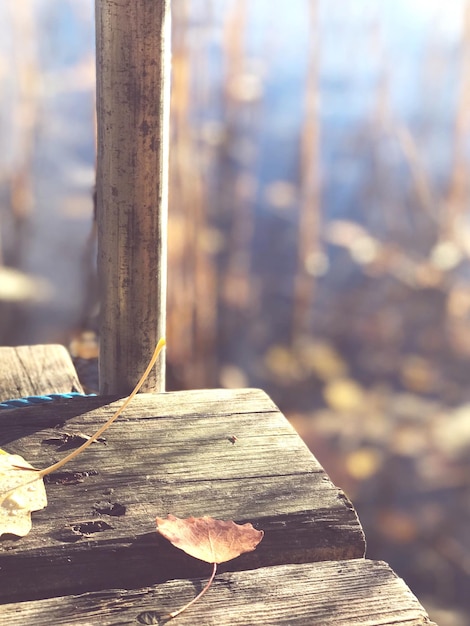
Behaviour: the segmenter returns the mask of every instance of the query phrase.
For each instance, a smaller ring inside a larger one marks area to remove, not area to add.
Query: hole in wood
[[[90,521],[86,521],[77,523],[63,528],[58,531],[53,533],[52,536],[57,540],[69,543],[77,542],[90,535],[97,532],[102,532],[113,528],[112,526],[101,520],[94,520]]]
[[[101,501],[94,504],[93,507],[94,511],[99,514],[103,514],[113,516],[120,516],[125,515],[127,507],[117,502],[113,503],[109,501]]]
[[[87,535],[112,529],[112,526],[106,522],[101,520],[94,521],[87,521],[72,525],[72,531],[83,535]]]

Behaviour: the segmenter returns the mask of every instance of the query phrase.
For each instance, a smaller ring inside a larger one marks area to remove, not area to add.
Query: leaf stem
[[[13,465],[16,469],[30,471],[36,473],[33,478],[8,489],[0,492],[0,503],[19,488],[29,485],[43,478],[47,475],[59,469],[79,454],[100,437],[105,430],[115,421],[136,395],[147,378],[159,355],[166,343],[165,338],[160,338],[150,361],[144,373],[129,396],[126,399],[122,405],[103,426],[100,427],[85,443],[58,462],[41,470],[33,467],[28,467],[20,465]]]
[[[210,579],[206,585],[198,595],[180,609],[169,614],[170,618],[173,618],[179,615],[193,604],[205,594],[211,585],[214,579],[216,572],[217,568],[217,564],[215,561],[213,564],[213,570]]]
[[[58,470],[88,447],[106,431],[109,427],[119,416],[129,404],[138,392],[148,376],[166,342],[164,338],[160,338],[152,357],[144,373],[129,396],[126,399],[122,405],[103,426],[100,427],[88,440],[75,450],[61,460],[38,472],[38,478],[42,478],[51,473]]]

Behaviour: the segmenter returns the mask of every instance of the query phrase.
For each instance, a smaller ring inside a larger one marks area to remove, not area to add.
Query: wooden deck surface
[[[155,532],[155,517],[170,513],[182,517],[204,515],[249,522],[266,533],[256,550],[222,565],[208,594],[177,618],[177,624],[224,625],[285,625],[418,626],[432,624],[416,598],[386,564],[366,560],[364,535],[351,503],[331,480],[272,401],[261,390],[204,390],[157,394],[140,394],[106,433],[106,441],[91,446],[62,471],[47,477],[48,508],[33,514],[33,529],[26,538],[3,537],[0,541],[0,624],[114,625],[167,623],[166,615],[191,599],[208,580],[210,565],[187,556]],[[22,455],[36,467],[45,467],[65,455],[61,440],[65,433],[92,434],[114,411],[123,400],[100,396],[58,400],[40,405],[0,411],[0,448]],[[66,351],[40,346],[27,349],[0,349],[0,386],[4,399],[26,395],[77,390],[75,371]]]
[[[2,601],[23,599],[27,588],[28,599],[107,588],[146,585],[172,578],[203,575],[207,567],[166,543],[155,531],[155,517],[173,514],[182,517],[203,515],[251,522],[266,533],[258,549],[224,565],[224,569],[245,569],[286,563],[361,558],[365,549],[363,533],[351,504],[340,490],[335,487],[288,422],[265,393],[258,390],[205,390],[155,394],[140,394],[106,434],[106,443],[95,443],[61,472],[49,477],[47,508],[33,514],[34,528],[26,538],[0,542],[0,570],[4,578],[0,590]],[[36,467],[45,467],[64,455],[59,450],[61,432],[92,434],[120,404],[103,397],[89,397],[0,412],[0,447],[21,455]]]
[[[181,626],[222,626],[273,625],[306,626],[315,625],[330,626],[432,626],[425,611],[403,582],[385,563],[361,559],[356,560],[260,568],[256,570],[217,575],[212,588],[200,600],[170,623]],[[165,624],[168,613],[182,606],[196,595],[206,583],[206,579],[175,580],[151,587],[125,590],[111,590],[18,604],[8,604],[1,607],[2,623],[12,626],[57,624],[75,626],[120,626],[142,624]],[[207,573],[212,568],[207,564]]]

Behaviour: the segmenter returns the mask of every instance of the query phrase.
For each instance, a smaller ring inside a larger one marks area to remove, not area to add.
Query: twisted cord
[[[84,394],[77,392],[71,392],[67,393],[56,393],[44,395],[38,395],[4,401],[0,403],[0,409],[8,409],[25,407],[52,401],[59,399],[68,399],[76,397],[88,397],[97,395],[95,394]]]

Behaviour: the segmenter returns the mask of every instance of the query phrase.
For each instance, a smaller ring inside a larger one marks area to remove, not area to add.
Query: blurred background
[[[470,625],[470,4],[469,0],[173,0],[173,48],[168,335],[168,388],[259,386],[272,396],[334,480],[353,499],[368,537],[368,557],[385,559],[403,577],[440,626]],[[89,391],[95,388],[99,294],[95,276],[96,236],[93,221],[95,138],[94,0],[9,0],[0,5],[0,345],[58,342],[69,346]]]

